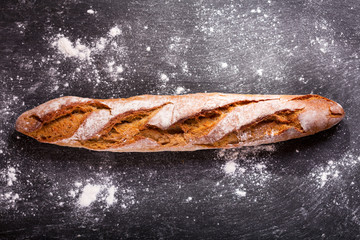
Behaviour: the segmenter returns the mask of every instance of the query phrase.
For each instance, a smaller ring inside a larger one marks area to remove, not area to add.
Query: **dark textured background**
[[[86,1],[72,0],[61,2],[28,0],[16,1],[12,0],[0,2],[1,51],[0,168],[0,239],[6,239],[141,238],[269,239],[274,238],[297,239],[360,239],[360,152],[359,148],[360,88],[360,4],[359,0],[289,1],[143,1]],[[339,102],[348,114],[338,126],[317,135],[261,148],[249,148],[231,151],[207,151],[171,153],[101,153],[42,144],[14,131],[15,119],[23,112],[53,98],[69,95],[98,98],[127,97],[140,94],[167,94],[205,92],[218,92],[266,94],[319,94]],[[51,44],[63,36],[75,44],[77,40],[92,51],[88,59],[84,60],[74,57],[67,57]],[[79,199],[86,184],[103,186],[96,200],[88,207],[80,206]],[[116,188],[114,205],[106,205],[107,190],[112,186]],[[236,161],[237,167],[235,173],[227,174],[223,169],[228,160]],[[112,38],[108,33],[116,25],[122,33]],[[106,46],[104,50],[96,50],[96,43],[105,38]],[[123,68],[123,73],[110,70],[112,63]],[[93,9],[96,13],[88,14],[88,9]],[[247,192],[245,196],[239,195],[239,191]],[[15,168],[15,178],[10,173]]]

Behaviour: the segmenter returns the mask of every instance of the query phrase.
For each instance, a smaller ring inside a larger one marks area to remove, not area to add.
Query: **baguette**
[[[204,149],[231,148],[273,143],[306,136],[328,129],[340,122],[345,114],[343,109],[338,103],[317,95],[252,95],[209,93],[199,93],[179,96],[165,96],[145,95],[132,97],[125,99],[93,99],[68,96],[55,99],[40,105],[22,114],[16,121],[16,130],[41,142],[50,143],[64,146],[85,148],[100,151],[127,152],[186,151],[191,151]]]

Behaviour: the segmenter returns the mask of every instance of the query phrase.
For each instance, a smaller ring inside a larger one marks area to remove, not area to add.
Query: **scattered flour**
[[[69,191],[69,196],[74,198],[75,196],[76,198],[77,191],[76,191],[72,189],[72,190]]]
[[[96,51],[103,51],[108,43],[110,41],[107,39],[102,37],[98,40],[97,40],[95,45]]]
[[[222,149],[218,151],[218,159],[223,160],[227,162],[222,166],[222,170],[225,174],[225,176],[221,181],[216,184],[216,186],[228,186],[226,191],[230,191],[239,197],[245,197],[247,193],[246,193],[245,189],[253,189],[266,188],[273,177],[272,173],[267,170],[266,162],[263,159],[263,154],[266,153],[271,154],[276,150],[274,145],[263,145],[263,146],[229,149]]]
[[[81,185],[82,187],[82,183],[80,182],[75,182],[74,185],[79,188]]]
[[[9,167],[7,173],[7,184],[8,186],[12,186],[15,181],[17,180],[16,175],[16,169],[13,167]]]
[[[87,183],[84,187],[82,183],[78,181],[74,183],[75,188],[70,190],[68,195],[72,198],[78,198],[78,204],[82,207],[89,207],[92,203],[97,202],[102,202],[106,203],[107,208],[117,202],[117,200],[115,197],[115,193],[117,192],[117,187],[110,182],[106,182],[102,184],[93,184]]]
[[[118,73],[120,73],[124,72],[124,69],[122,65],[120,65],[116,67],[116,72]]]
[[[118,26],[114,26],[114,27],[110,29],[108,34],[112,37],[115,37],[121,34],[122,32],[119,28]]]
[[[67,36],[67,33],[62,34],[58,34],[48,39],[50,46],[55,49],[58,54],[51,55],[42,58],[43,64],[54,63],[49,67],[48,76],[52,84],[51,89],[47,89],[51,92],[58,91],[52,86],[59,86],[59,90],[63,85],[62,81],[66,81],[69,77],[75,81],[79,80],[86,81],[93,84],[92,86],[95,87],[99,86],[100,84],[108,86],[112,85],[114,81],[125,80],[124,76],[119,76],[125,69],[125,67],[131,69],[127,63],[128,59],[128,50],[124,38],[120,36],[122,32],[120,26],[114,25],[104,36],[93,39],[87,36],[77,39],[72,39]],[[71,73],[63,74],[63,69],[61,68],[64,59],[72,60],[74,63],[73,72]],[[33,87],[33,92],[39,87],[38,85]],[[114,97],[118,97],[119,95],[114,92]],[[135,72],[136,68],[131,70]]]
[[[76,40],[75,44],[73,43],[67,38],[62,35],[59,35],[56,40],[52,43],[52,46],[57,48],[64,56],[69,57],[77,58],[81,60],[85,60],[89,59],[91,53],[91,49],[84,45],[80,43],[80,40]]]
[[[225,62],[221,62],[220,64],[221,68],[227,68],[228,66],[229,65]]]
[[[79,198],[79,203],[81,207],[89,207],[92,202],[96,201],[98,195],[101,189],[101,186],[99,185],[95,185],[87,184],[84,188]]]
[[[114,61],[111,61],[107,63],[108,67],[108,71],[111,72],[113,72],[113,67],[115,63]]]
[[[218,157],[228,161],[223,167],[223,171],[227,174],[238,178],[242,177],[247,181],[260,186],[270,176],[265,163],[252,163],[248,164],[259,152],[264,151],[270,152],[275,151],[275,145],[269,145],[256,148],[236,150],[222,150],[218,152]],[[87,207],[97,201],[103,201],[109,206],[119,201],[122,208],[126,208],[135,203],[134,191],[130,189],[119,189],[111,184],[87,184],[83,187],[82,182],[74,182],[75,189],[69,190],[69,196],[73,198],[77,198],[78,202],[81,207]],[[94,42],[96,44],[86,45],[82,44],[79,39],[72,42],[66,37],[62,35],[58,35],[52,45],[56,49],[67,58],[78,59],[82,61],[90,59],[93,53],[98,53],[104,50],[108,47],[117,47],[118,43],[111,40],[113,38],[120,35],[122,31],[117,25],[109,30],[106,38],[102,37]],[[349,166],[360,163],[360,158],[348,155],[340,161],[329,161],[326,166],[322,166],[313,170],[312,175],[321,188],[325,186],[327,182],[341,177],[341,167],[345,166]],[[180,64],[182,73],[189,73],[188,62],[176,58],[186,52],[188,47],[188,40],[180,38],[172,38],[173,43],[169,44],[169,62],[173,65]],[[253,53],[248,50],[251,56],[256,61],[252,65],[264,67],[267,75],[271,73],[268,70],[272,68],[282,70],[279,66],[283,66],[282,61],[275,61],[269,57],[264,60],[264,55],[272,56],[266,52],[277,50],[276,44],[269,44],[269,50],[263,51],[257,51]],[[311,43],[317,46],[320,52],[324,54],[332,50],[330,45],[334,44],[330,40],[316,37]],[[9,167],[4,173],[5,184],[9,187],[14,185],[17,170],[13,167]],[[20,195],[11,191],[4,191],[0,196],[0,200],[15,204]],[[122,73],[124,69],[123,65],[116,66],[119,62],[112,59],[108,62],[106,60],[105,64],[110,72]],[[266,41],[270,43],[275,43],[282,39],[280,35],[267,36],[266,33],[255,37]],[[202,12],[206,21],[222,23],[214,17],[222,15],[221,11],[215,15],[210,12]],[[235,186],[232,190],[238,197],[245,197],[247,193],[242,186]],[[209,33],[213,33],[215,29],[221,33],[225,28],[220,24],[209,27],[205,28]],[[250,50],[257,45],[252,45],[246,42],[242,42],[240,46]],[[176,87],[175,94],[181,94],[185,92],[184,87]],[[162,73],[159,79],[164,82],[169,82],[169,77]],[[233,69],[225,62],[220,62],[220,67],[224,69]],[[263,76],[264,69],[255,69],[257,76]],[[244,160],[245,166],[239,167],[236,161]],[[260,13],[263,11],[259,8],[251,10],[251,13]],[[86,68],[76,68],[77,73],[84,73]],[[119,193],[122,197],[121,199],[115,199],[115,193]],[[87,14],[95,14],[95,10],[89,9]],[[240,31],[237,38],[241,39],[245,39]],[[189,197],[185,200],[188,202],[192,201],[193,197]],[[298,80],[306,83],[303,76]],[[285,50],[280,50],[280,56],[283,55]],[[55,85],[54,89],[58,91],[59,85]],[[251,22],[245,22],[248,26],[252,26]],[[59,206],[63,206],[65,202],[59,202]],[[146,49],[146,51],[151,51],[150,45]],[[4,109],[5,113],[5,114],[11,109]],[[66,82],[63,86],[70,86]],[[148,25],[143,27],[148,30]],[[35,86],[34,91],[40,86]],[[215,185],[220,186],[219,181]],[[276,23],[273,28],[276,29]],[[46,62],[45,58],[42,62]],[[1,149],[0,153],[4,153]],[[265,61],[265,66],[262,61]],[[6,106],[9,104],[2,104]]]
[[[343,159],[337,160],[329,160],[325,166],[320,166],[315,168],[310,174],[315,180],[317,184],[320,188],[322,188],[330,181],[334,181],[342,176],[342,170],[345,168],[349,167],[353,167],[358,164],[360,164],[360,156],[355,156],[351,153],[346,153]]]
[[[175,94],[179,95],[185,93],[186,91],[184,87],[179,86],[179,87],[176,88],[175,93]]]
[[[267,145],[263,145],[251,147],[247,147],[230,149],[223,149],[219,150],[217,156],[221,159],[229,160],[235,161],[233,160],[245,159],[250,157],[255,156],[263,152],[272,153],[276,151],[276,147],[275,144],[271,144]]]
[[[166,74],[162,73],[160,75],[160,80],[164,82],[168,82],[169,80],[169,78]]]
[[[261,10],[258,6],[256,9],[252,9],[251,12],[252,13],[261,13]]]
[[[227,174],[234,174],[234,172],[235,172],[238,165],[238,163],[237,165],[234,161],[231,161],[227,162],[224,166],[224,172]]]
[[[181,63],[182,71],[183,73],[188,74],[189,74],[189,70],[188,63],[187,62],[183,62]]]
[[[246,191],[240,189],[236,189],[235,192],[236,195],[240,197],[245,197],[246,195]]]
[[[110,186],[112,187],[108,188],[108,196],[106,198],[107,205],[110,206],[116,202],[115,196],[114,196],[116,191],[116,187],[114,186]]]
[[[117,47],[116,42],[111,42],[111,39],[121,34],[121,31],[118,26],[114,26],[109,30],[107,38],[101,36],[99,39],[95,40],[92,46],[87,46],[81,43],[81,39],[78,39],[73,42],[67,37],[62,34],[59,34],[52,39],[51,46],[56,49],[62,54],[66,57],[78,59],[82,61],[86,60],[91,61],[91,56],[95,53],[99,53],[105,50],[110,43],[116,47]],[[90,9],[87,13],[94,11]],[[44,58],[44,63],[46,60]]]
[[[18,194],[11,191],[4,193],[0,193],[0,201],[2,202],[6,202],[6,208],[14,208],[16,206],[16,202],[20,199]]]
[[[264,71],[263,69],[258,69],[256,72],[257,75],[262,76]]]

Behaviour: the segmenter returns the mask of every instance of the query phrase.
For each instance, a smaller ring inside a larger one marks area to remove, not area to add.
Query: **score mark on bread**
[[[335,125],[344,118],[344,110],[338,103],[317,95],[252,95],[209,93],[199,93],[179,96],[165,96],[145,95],[122,99],[94,99],[74,97],[64,97],[52,100],[24,113],[17,119],[16,130],[40,141],[64,146],[79,147],[101,151],[130,152],[172,151],[191,151],[203,149],[222,148],[230,148],[272,143],[310,135],[327,129]]]

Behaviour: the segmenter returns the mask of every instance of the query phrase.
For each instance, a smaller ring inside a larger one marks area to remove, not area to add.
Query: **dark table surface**
[[[72,0],[62,1],[11,0],[1,2],[1,35],[0,158],[0,239],[71,239],[75,238],[92,239],[146,238],[169,239],[173,238],[220,239],[360,239],[360,151],[359,147],[360,101],[360,4],[359,0],[235,1],[109,1],[90,1]],[[15,131],[14,124],[17,117],[23,112],[53,98],[69,95],[97,98],[114,98],[145,94],[183,94],[197,92],[213,92],[271,94],[319,94],[339,102],[347,113],[346,118],[334,128],[310,137],[261,147],[222,151],[214,150],[191,152],[137,153],[108,153],[69,148],[40,143]]]

